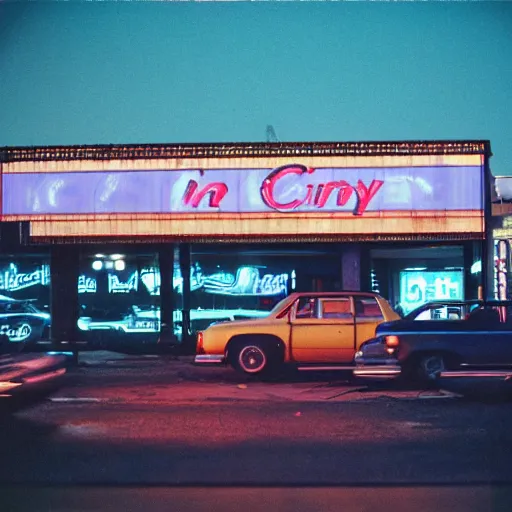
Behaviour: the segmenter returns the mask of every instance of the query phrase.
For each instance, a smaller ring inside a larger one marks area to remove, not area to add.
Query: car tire
[[[414,373],[419,384],[430,388],[436,386],[440,373],[448,368],[446,355],[439,353],[427,353],[429,354],[424,354],[417,358],[414,368]]]
[[[240,372],[250,376],[256,376],[267,375],[273,369],[275,369],[277,359],[275,355],[275,351],[269,344],[256,340],[249,340],[240,343],[231,351],[230,362],[235,369]]]

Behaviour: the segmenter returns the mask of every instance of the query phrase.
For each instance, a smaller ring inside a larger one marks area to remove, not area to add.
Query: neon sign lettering
[[[80,275],[78,281],[78,292],[79,294],[84,293],[96,293],[97,289],[97,283],[95,279],[93,278],[88,278],[84,275]]]
[[[236,271],[236,276],[230,273],[220,272],[204,278],[204,288],[205,292],[223,295],[278,295],[287,293],[288,274],[264,274],[261,278],[259,268],[246,266],[241,267]]]
[[[186,205],[190,205],[196,209],[199,205],[204,197],[209,194],[208,206],[211,208],[220,208],[220,203],[224,197],[228,192],[228,188],[226,184],[221,182],[209,183],[200,190],[198,190],[199,186],[195,180],[190,180],[185,191],[183,198],[183,203]]]
[[[307,183],[296,192],[296,197],[286,202],[281,202],[279,195],[276,191],[277,187],[284,188],[286,192],[294,194],[293,186],[287,186],[287,177],[303,178],[314,174],[317,169],[299,164],[293,164],[276,168],[268,174],[259,187],[261,198],[265,206],[279,212],[288,212],[296,210],[303,206],[315,207],[319,209],[325,208],[333,192],[337,193],[336,207],[344,207],[354,194],[357,202],[352,214],[358,216],[363,215],[367,209],[370,202],[384,184],[383,180],[372,180],[368,187],[361,179],[354,185],[349,184],[346,180],[329,181],[325,183]],[[201,188],[196,180],[191,179],[188,183],[182,198],[183,205],[197,209],[205,207],[219,209],[222,201],[227,195],[229,191],[227,184],[220,181],[208,183]],[[209,196],[207,205],[201,204],[205,196]],[[204,171],[200,171],[203,176]]]
[[[289,276],[287,273],[277,274],[269,274],[260,275],[260,269],[256,267],[246,266],[239,267],[235,274],[220,271],[210,275],[204,275],[199,263],[195,263],[191,268],[190,288],[191,292],[202,289],[207,293],[225,295],[264,295],[268,296],[286,294]],[[126,281],[122,281],[115,273],[108,273],[108,293],[127,293],[139,290],[139,274],[135,270]],[[154,267],[141,269],[140,279],[150,295],[159,295],[161,278],[158,268]],[[78,294],[97,293],[97,280],[81,274],[78,281]],[[179,267],[174,267],[173,285],[178,293],[182,293],[183,280],[179,275]]]
[[[260,190],[262,199],[266,205],[275,210],[280,211],[287,211],[294,210],[305,204],[317,206],[319,208],[324,208],[332,192],[338,189],[337,202],[337,206],[345,206],[354,191],[357,197],[356,206],[353,213],[359,216],[364,214],[371,200],[382,186],[385,182],[381,180],[373,180],[368,187],[359,179],[356,186],[352,186],[346,180],[334,181],[323,184],[314,185],[310,184],[306,184],[306,193],[304,197],[295,199],[287,203],[281,203],[276,199],[274,190],[279,181],[290,175],[296,175],[301,176],[313,174],[316,169],[297,164],[277,168],[268,175],[263,182]]]
[[[36,270],[30,273],[18,273],[18,266],[11,262],[8,267],[0,276],[0,289],[12,292],[38,285],[47,286],[50,282],[50,270],[49,265],[43,265]]]
[[[136,270],[129,278],[127,282],[122,282],[117,275],[112,274],[108,274],[108,293],[128,293],[133,290],[134,291],[138,291],[138,273]]]
[[[25,340],[29,338],[32,332],[32,329],[29,324],[23,324],[18,327],[13,327],[7,324],[3,324],[5,325],[0,326],[0,334],[8,337],[10,342],[20,342]]]

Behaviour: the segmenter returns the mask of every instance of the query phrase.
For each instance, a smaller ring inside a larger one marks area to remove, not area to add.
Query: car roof
[[[374,298],[378,297],[380,298],[379,294],[372,292],[353,291],[347,290],[337,292],[295,292],[289,295],[294,298],[305,296],[310,297],[341,297],[349,295],[350,296],[354,295]]]
[[[444,300],[438,300],[426,302],[414,309],[417,310],[422,308],[439,306],[456,305],[473,305],[477,304],[486,305],[512,305],[512,300],[488,299],[489,300],[477,299],[459,300],[449,299]]]

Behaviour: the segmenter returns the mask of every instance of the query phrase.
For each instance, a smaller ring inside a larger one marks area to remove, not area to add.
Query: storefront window
[[[10,342],[30,344],[49,340],[51,319],[50,312],[50,266],[48,257],[24,256],[11,256],[0,258],[0,334],[7,336]]]
[[[113,341],[117,339],[128,341],[128,336],[135,340],[156,341],[160,328],[160,277],[158,268],[157,255],[87,254],[81,257],[78,287],[80,306],[80,314],[78,322],[79,329],[88,335],[89,341]]]
[[[384,245],[370,249],[371,263],[371,289],[385,297],[399,314],[406,314],[425,303],[431,301],[454,300],[463,300],[466,296],[468,285],[474,286],[476,294],[477,283],[473,283],[471,278],[466,282],[468,272],[464,270],[465,258],[464,247],[460,245],[432,244],[412,244],[408,246]]]
[[[215,322],[266,317],[275,305],[290,293],[296,291],[336,291],[340,286],[340,256],[327,252],[305,253],[304,246],[291,246],[263,251],[254,249],[222,248],[217,252],[210,251],[202,254],[199,250],[192,254],[191,287],[191,322],[193,331],[204,329]]]
[[[241,264],[233,261],[229,262],[224,258],[203,258],[192,262],[191,283],[191,322],[193,331],[204,329],[213,322],[263,317],[267,315],[274,306],[288,294],[292,269],[284,269],[278,265],[270,266],[246,264]]]
[[[405,270],[400,273],[400,305],[406,314],[416,308],[427,302],[446,300],[463,300],[464,296],[464,273],[463,269],[430,271],[417,269],[418,270]]]

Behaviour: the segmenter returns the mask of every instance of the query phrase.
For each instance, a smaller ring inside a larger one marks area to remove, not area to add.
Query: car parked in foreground
[[[451,378],[471,372],[475,377],[479,375],[489,375],[491,371],[498,375],[512,375],[512,301],[469,301],[459,304],[461,314],[438,319],[423,321],[411,318],[380,324],[376,330],[375,337],[363,343],[355,356],[356,367],[353,372],[356,377],[377,378],[395,378],[399,376],[427,384],[434,382],[441,377]],[[453,304],[443,304],[435,303],[430,305],[426,309],[452,308]]]
[[[0,342],[0,410],[8,409],[14,404],[18,405],[20,400],[30,400],[44,396],[57,388],[62,382],[67,370],[66,358],[61,355],[21,353],[12,350],[12,342],[6,341],[4,337]]]
[[[230,364],[236,369],[247,374],[260,374],[280,367],[284,364],[291,364],[302,370],[330,370],[344,368],[352,364],[354,355],[361,344],[374,334],[377,324],[401,318],[384,299],[375,293],[353,292],[337,292],[333,293],[294,293],[284,299],[264,318],[218,323],[198,333],[195,362],[199,364]]]

